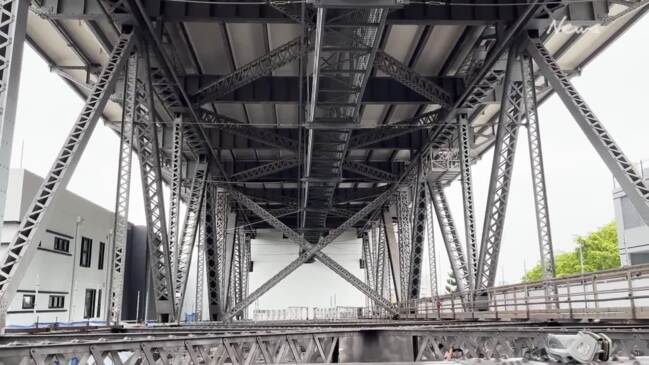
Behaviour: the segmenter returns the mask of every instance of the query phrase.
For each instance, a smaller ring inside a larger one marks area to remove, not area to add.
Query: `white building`
[[[47,322],[92,321],[105,319],[107,299],[107,281],[110,270],[111,236],[113,221],[113,213],[82,198],[68,191],[62,191],[59,198],[52,207],[52,211],[56,212],[46,224],[46,230],[42,235],[34,237],[37,250],[26,274],[19,284],[17,293],[7,311],[7,325],[24,325]],[[37,175],[22,169],[12,169],[10,173],[5,211],[5,219],[1,234],[0,255],[5,255],[9,243],[14,237],[22,219],[42,181]]]
[[[622,266],[649,263],[649,228],[643,221],[630,201],[620,187],[616,184],[613,195],[614,197],[614,204],[617,226],[618,238],[621,261]],[[645,162],[641,162],[636,168],[642,175],[646,182],[649,172],[649,163]]]

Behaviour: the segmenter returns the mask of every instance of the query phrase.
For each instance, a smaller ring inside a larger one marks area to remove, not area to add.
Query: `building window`
[[[101,317],[101,310],[102,294],[102,290],[100,289],[98,289],[97,302],[97,306],[96,317],[99,318]]]
[[[92,251],[92,239],[86,237],[82,237],[80,256],[80,266],[83,267],[90,267]]]
[[[86,289],[85,298],[84,315],[84,319],[92,318],[95,311],[95,307],[96,291],[95,289]]]
[[[22,300],[22,309],[34,309],[35,305],[35,295],[33,294],[24,294]]]
[[[98,268],[99,270],[103,270],[104,266],[105,245],[105,243],[104,242],[100,242],[99,245],[99,249]]]
[[[64,238],[58,237],[54,237],[54,250],[65,252],[69,252],[69,248],[70,240]]]
[[[65,296],[61,295],[50,295],[49,297],[49,301],[48,308],[52,309],[52,308],[56,309],[57,308],[64,308]]]

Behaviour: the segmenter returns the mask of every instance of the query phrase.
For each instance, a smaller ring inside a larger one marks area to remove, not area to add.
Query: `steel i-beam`
[[[4,329],[6,311],[24,274],[28,268],[36,250],[34,239],[42,234],[51,215],[50,208],[71,177],[108,99],[116,81],[115,75],[121,70],[127,58],[133,43],[133,34],[121,34],[106,64],[102,70],[80,114],[57,157],[30,205],[19,227],[16,235],[9,245],[0,267],[0,328]]]
[[[21,71],[23,47],[25,42],[27,17],[29,2],[18,0],[5,0],[0,5],[0,228],[3,224],[11,154],[13,138],[19,85]]]
[[[115,205],[113,239],[113,252],[111,262],[112,269],[110,279],[108,297],[110,301],[107,310],[107,324],[117,324],[121,319],[121,310],[123,294],[123,287],[128,227],[128,219],[130,191],[134,129],[133,123],[136,104],[136,99],[138,56],[135,52],[129,58],[125,74],[124,87],[124,100],[122,104],[123,112],[120,135],[117,187]]]
[[[478,264],[474,289],[478,290],[492,287],[495,281],[499,254],[506,213],[519,129],[521,118],[524,114],[523,105],[523,87],[520,69],[515,52],[511,50],[509,54],[502,99],[491,174]]]
[[[373,288],[375,287],[374,281],[373,262],[370,244],[369,235],[366,231],[361,234],[362,244],[362,250],[364,265],[365,272],[366,284]]]
[[[137,71],[141,71],[139,77],[140,84],[138,97],[140,98],[135,115],[135,134],[139,149],[140,170],[147,227],[151,274],[154,290],[156,313],[159,319],[164,322],[173,321],[175,317],[173,281],[164,207],[160,161],[160,153],[158,145],[158,136],[152,99],[151,86],[149,75],[149,63],[146,44],[141,43],[140,56],[141,64]]]
[[[525,113],[527,121],[526,125],[532,178],[538,239],[539,243],[541,267],[543,271],[543,279],[555,278],[555,267],[551,229],[549,218],[549,212],[547,194],[545,180],[545,176],[539,128],[537,102],[535,84],[535,76],[532,61],[528,56],[522,56],[521,61],[524,90],[524,99]]]

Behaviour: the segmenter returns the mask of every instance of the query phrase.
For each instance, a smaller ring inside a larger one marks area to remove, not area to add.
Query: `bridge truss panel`
[[[140,51],[140,68],[141,72],[138,76],[139,83],[137,98],[137,107],[135,115],[135,134],[139,151],[140,170],[147,227],[150,264],[156,315],[162,321],[173,321],[175,317],[174,302],[174,289],[171,268],[171,259],[168,240],[163,196],[160,154],[157,129],[153,107],[150,78],[149,77],[149,61],[145,46]]]
[[[51,215],[50,208],[72,175],[116,82],[116,74],[122,70],[134,42],[134,37],[131,33],[120,35],[109,57],[88,97],[77,120],[73,126],[51,168],[43,181],[20,224],[16,235],[7,248],[7,252],[0,266],[0,313],[5,313],[14,295],[16,290],[34,255],[37,247],[33,243],[34,237],[44,231],[46,223]],[[4,328],[5,315],[2,315],[0,327]]]
[[[122,121],[121,125],[117,183],[113,232],[113,252],[111,262],[111,271],[108,297],[110,301],[107,310],[107,323],[114,324],[121,322],[121,308],[123,300],[123,291],[127,236],[128,236],[128,219],[130,192],[134,128],[133,122],[136,105],[136,99],[138,56],[135,52],[128,59],[124,80],[124,93]]]
[[[506,213],[519,129],[521,119],[524,115],[523,105],[523,85],[516,54],[511,50],[508,59],[507,72],[503,89],[503,95],[501,103],[499,121],[495,145],[489,188],[487,199],[486,211],[476,275],[474,290],[486,289],[493,286],[495,281],[499,254]]]

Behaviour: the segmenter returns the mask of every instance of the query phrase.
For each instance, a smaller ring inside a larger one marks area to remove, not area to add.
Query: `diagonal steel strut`
[[[586,103],[540,40],[535,38],[529,40],[526,49],[529,54],[537,64],[541,73],[547,80],[558,95],[588,139],[623,189],[645,224],[649,225],[649,188],[642,177],[637,171],[621,149],[594,113]]]
[[[116,81],[115,75],[121,70],[127,58],[133,44],[133,35],[129,33],[120,36],[106,64],[102,70],[79,116],[46,177],[37,192],[22,221],[15,237],[7,248],[0,267],[0,312],[5,313],[23,276],[27,269],[36,249],[33,239],[44,231],[47,220],[51,217],[50,208],[69,180],[89,140],[93,130],[108,100]],[[4,323],[0,323],[0,328],[4,328]],[[0,315],[4,321],[4,315]]]

